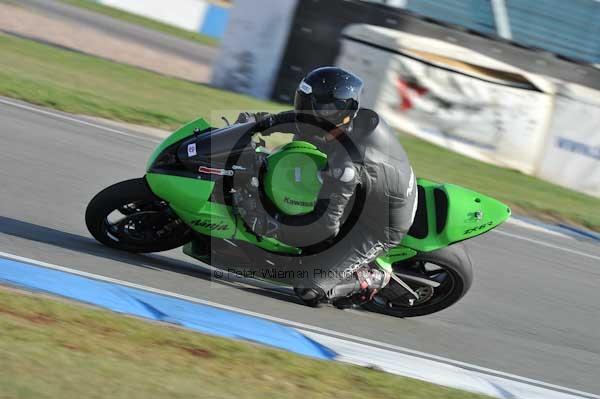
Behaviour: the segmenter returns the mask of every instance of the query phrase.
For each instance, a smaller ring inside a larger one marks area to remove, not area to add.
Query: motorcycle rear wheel
[[[165,251],[182,246],[191,240],[191,229],[173,213],[168,204],[153,194],[144,178],[138,178],[117,183],[99,192],[88,204],[85,217],[87,228],[94,238],[103,244],[113,248],[136,253],[144,253]]]
[[[439,250],[420,254],[408,262],[400,262],[393,265],[394,271],[408,273],[437,281],[440,285],[435,288],[406,281],[411,288],[419,294],[420,298],[411,306],[405,301],[390,301],[381,296],[376,296],[372,301],[361,305],[367,310],[397,317],[414,317],[432,314],[447,308],[462,298],[470,289],[473,279],[473,273],[471,260],[463,244],[459,243]],[[399,284],[392,279],[384,291],[394,284]]]

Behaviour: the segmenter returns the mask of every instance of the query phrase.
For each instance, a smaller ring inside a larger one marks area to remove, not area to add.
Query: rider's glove
[[[266,135],[270,134],[269,130],[274,127],[280,125],[278,128],[284,129],[279,131],[287,133],[296,133],[295,124],[297,121],[297,116],[298,114],[294,111],[287,111],[279,113],[275,114],[261,113],[260,118],[256,120],[257,122],[255,129],[258,132],[262,132]]]
[[[252,132],[256,133],[262,133],[265,137],[272,133],[273,133],[272,128],[279,125],[278,129],[284,129],[282,130],[276,130],[286,133],[292,133],[297,134],[298,132],[297,122],[308,123],[318,126],[319,123],[323,123],[323,121],[317,119],[313,116],[298,113],[295,111],[280,112],[282,113],[273,114],[264,112],[256,113],[241,113],[238,117],[237,123],[256,122]]]
[[[256,122],[260,122],[272,116],[272,114],[265,112],[251,113],[247,112],[243,112],[239,114],[235,124],[241,123]]]
[[[271,132],[267,131],[277,124],[280,123],[278,119],[278,114],[273,114],[265,112],[253,113],[244,112],[240,113],[235,123],[250,123],[252,122],[256,124],[253,128],[252,133],[262,133],[263,136],[268,136]]]

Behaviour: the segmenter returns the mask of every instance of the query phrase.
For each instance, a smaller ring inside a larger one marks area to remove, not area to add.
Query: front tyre
[[[451,246],[427,253],[421,253],[414,258],[404,262],[399,262],[393,265],[394,272],[398,274],[408,274],[426,280],[435,281],[436,287],[412,281],[403,280],[420,296],[411,306],[405,298],[390,299],[385,297],[385,290],[390,289],[390,285],[399,284],[392,279],[387,287],[383,289],[381,295],[376,295],[372,301],[363,305],[364,309],[397,317],[413,317],[431,314],[442,310],[454,304],[465,295],[470,288],[473,280],[473,274],[471,260],[463,244],[459,243]]]
[[[88,204],[85,217],[87,228],[94,238],[100,242],[110,247],[130,252],[141,253],[166,251],[182,246],[191,240],[191,229],[173,213],[168,204],[153,194],[144,178],[139,178],[125,181],[115,184],[98,193]]]

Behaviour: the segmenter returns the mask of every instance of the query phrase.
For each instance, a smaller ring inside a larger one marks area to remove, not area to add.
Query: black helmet
[[[338,126],[350,123],[359,110],[359,96],[363,87],[363,81],[357,76],[340,68],[334,67],[323,67],[310,72],[300,83],[295,95],[294,109],[298,112],[309,113],[316,117]]]

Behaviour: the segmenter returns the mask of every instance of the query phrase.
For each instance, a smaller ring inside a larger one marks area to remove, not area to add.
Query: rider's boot
[[[351,282],[339,284],[328,293],[332,303],[336,307],[342,309],[360,306],[360,305],[373,299],[376,294],[389,283],[391,277],[390,273],[379,268],[376,266],[368,265],[360,268],[354,273],[355,279]]]
[[[342,309],[359,306],[359,305],[372,299],[376,293],[388,284],[391,276],[389,272],[382,270],[376,266],[367,265],[360,268],[354,273],[352,279],[339,283],[326,293],[319,288],[293,288],[297,296],[308,306],[315,307],[319,306],[323,301],[328,300],[335,306]]]

